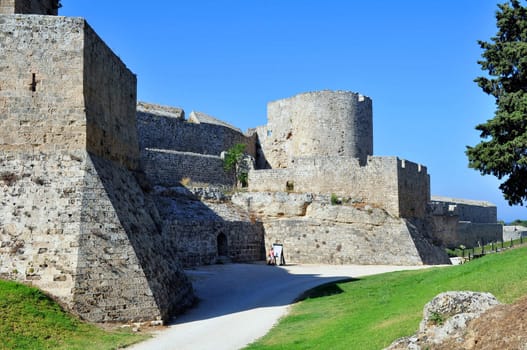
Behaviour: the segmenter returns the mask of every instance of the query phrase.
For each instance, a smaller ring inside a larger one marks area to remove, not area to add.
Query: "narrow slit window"
[[[36,80],[36,73],[32,73],[32,81],[30,85],[30,90],[33,92],[37,91],[36,90],[37,81]]]

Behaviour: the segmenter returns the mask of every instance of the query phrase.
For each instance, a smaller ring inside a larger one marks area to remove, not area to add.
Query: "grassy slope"
[[[11,282],[0,280],[0,349],[95,349],[99,350],[108,349],[113,349],[136,342],[146,337],[123,332],[108,332],[91,325],[82,322],[66,313],[53,301],[37,289]]]
[[[441,292],[453,290],[467,290],[492,292],[501,302],[510,303],[527,294],[527,248],[520,248],[500,254],[490,255],[460,266],[405,272],[392,273],[369,277],[356,281],[337,285],[341,292],[330,296],[316,297],[329,291],[335,293],[335,286],[329,286],[315,291],[313,297],[295,305],[292,309],[290,315],[285,318],[266,336],[247,349],[261,349],[380,349],[388,345],[395,339],[415,332],[422,317],[423,305]]]

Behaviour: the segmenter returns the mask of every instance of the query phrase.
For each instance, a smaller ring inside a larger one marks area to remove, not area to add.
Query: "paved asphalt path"
[[[192,282],[197,296],[200,300],[197,306],[173,320],[169,327],[154,334],[153,338],[130,348],[136,350],[235,350],[243,347],[266,334],[279,319],[287,313],[287,308],[305,291],[326,283],[393,271],[423,268],[423,266],[384,266],[332,265],[303,265],[269,266],[263,264],[233,264],[205,266],[186,271]]]

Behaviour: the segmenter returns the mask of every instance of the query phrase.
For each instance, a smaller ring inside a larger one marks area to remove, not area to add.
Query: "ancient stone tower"
[[[0,14],[29,14],[52,15],[57,15],[60,4],[60,0],[0,0]]]
[[[303,157],[316,157],[341,156],[357,158],[361,164],[365,164],[368,156],[373,154],[373,138],[372,105],[371,99],[356,93],[345,91],[321,91],[300,94],[293,97],[272,102],[268,104],[268,125],[258,128],[258,134],[265,158],[271,168],[282,168],[289,167],[294,158]]]
[[[34,284],[61,300],[65,305],[84,318],[93,321],[116,321],[166,319],[173,313],[187,306],[193,300],[192,289],[176,257],[174,244],[162,233],[159,215],[152,200],[143,190],[136,126],[136,77],[104,43],[83,19],[40,15],[0,14],[0,195],[0,276]],[[3,12],[56,13],[56,1],[1,1]]]

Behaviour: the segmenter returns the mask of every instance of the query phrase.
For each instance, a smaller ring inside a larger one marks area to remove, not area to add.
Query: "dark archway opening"
[[[228,256],[228,243],[226,235],[224,233],[220,233],[217,237],[217,248],[218,256]]]

